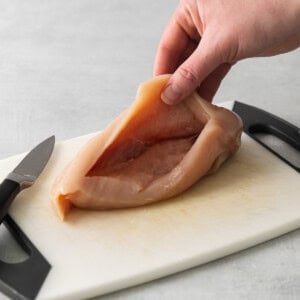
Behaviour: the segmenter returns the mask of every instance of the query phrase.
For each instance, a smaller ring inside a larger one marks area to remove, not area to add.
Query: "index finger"
[[[179,61],[183,54],[186,50],[188,46],[190,39],[186,32],[182,28],[177,21],[177,10],[172,17],[164,32],[160,41],[155,60],[154,67],[154,75],[157,75],[169,73],[173,73],[177,68],[179,64]]]

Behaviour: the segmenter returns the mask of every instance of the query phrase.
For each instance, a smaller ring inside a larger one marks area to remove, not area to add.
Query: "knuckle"
[[[233,62],[237,59],[239,52],[239,43],[236,34],[233,33],[235,32],[226,32],[223,36],[218,38],[216,43],[215,46],[215,52],[219,54],[221,62],[225,63],[225,62],[229,63]]]
[[[178,71],[179,75],[186,81],[190,82],[193,85],[198,85],[199,82],[198,77],[196,73],[191,67],[184,66],[178,69]]]

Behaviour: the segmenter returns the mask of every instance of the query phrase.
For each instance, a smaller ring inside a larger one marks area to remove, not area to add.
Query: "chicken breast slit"
[[[117,178],[121,180],[135,181],[139,185],[141,190],[148,186],[151,182],[168,173],[180,162],[193,145],[200,133],[196,135],[179,138],[167,139],[154,143],[150,143],[138,141],[133,141],[126,147],[128,148],[121,147],[111,151],[105,161],[101,158],[91,169],[86,176],[111,177]]]

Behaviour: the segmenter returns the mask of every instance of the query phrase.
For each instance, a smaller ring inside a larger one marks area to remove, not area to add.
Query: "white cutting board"
[[[31,240],[49,261],[52,268],[39,294],[38,299],[80,299],[99,295],[154,279],[195,266],[238,251],[280,235],[300,227],[300,217],[299,174],[294,170],[246,135],[242,135],[242,146],[238,153],[231,159],[215,174],[203,179],[185,193],[173,199],[139,208],[108,211],[91,211],[73,210],[64,223],[60,220],[53,209],[50,197],[50,190],[55,178],[83,144],[93,136],[93,134],[58,143],[51,159],[44,172],[33,187],[21,193],[14,202],[10,210],[11,215]],[[25,155],[20,155],[0,161],[0,179],[3,179]]]

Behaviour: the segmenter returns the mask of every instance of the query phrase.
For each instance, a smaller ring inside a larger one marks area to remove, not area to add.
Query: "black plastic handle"
[[[29,256],[28,260],[18,263],[7,263],[0,260],[0,290],[5,294],[12,299],[24,300],[33,299],[35,298],[47,275],[51,267],[47,261],[35,247],[15,222],[7,213],[12,202],[21,189],[20,184],[9,179],[5,179],[0,186],[0,224],[3,220],[4,224],[22,248]]]
[[[7,213],[10,206],[12,202],[21,189],[19,183],[16,182],[9,179],[5,179],[0,186],[0,224]]]
[[[235,112],[240,116],[243,121],[244,125],[244,132],[246,133],[254,139],[259,143],[269,150],[282,160],[299,172],[300,172],[300,167],[296,165],[285,157],[280,154],[257,138],[256,139],[255,134],[260,133],[266,133],[271,134],[275,136],[281,140],[287,143],[291,146],[298,151],[300,151],[300,129],[292,124],[272,114],[265,111],[249,105],[236,101],[234,102],[233,111]]]
[[[19,244],[29,256],[28,260],[18,263],[7,263],[0,260],[0,291],[2,292],[12,299],[21,300],[35,299],[50,270],[51,266],[38,250],[31,242],[19,227],[9,215],[6,215],[4,219],[3,223]]]

